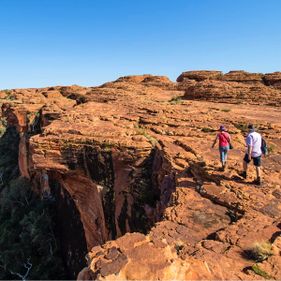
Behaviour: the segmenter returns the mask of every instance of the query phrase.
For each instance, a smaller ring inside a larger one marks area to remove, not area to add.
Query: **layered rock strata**
[[[281,94],[280,81],[280,72],[266,74],[258,73],[251,73],[243,71],[231,71],[225,74],[218,71],[188,71],[183,73],[176,79],[179,83],[179,89],[185,90],[185,99],[206,100],[217,102],[233,103],[275,105],[280,106]]]
[[[44,200],[54,200],[57,212],[57,223],[65,262],[71,276],[78,276],[78,280],[171,279],[187,280],[206,279],[240,279],[255,280],[268,277],[275,279],[280,279],[280,226],[281,220],[280,136],[281,128],[279,90],[273,85],[265,85],[265,75],[232,72],[224,75],[220,72],[197,72],[185,74],[175,84],[165,77],[148,75],[124,77],[98,87],[87,88],[78,86],[2,91],[1,96],[3,101],[2,114],[7,120],[8,126],[16,128],[19,133],[19,165],[22,176],[30,178],[36,192],[40,193]],[[239,176],[244,150],[244,135],[248,123],[255,123],[269,143],[270,155],[264,161],[264,184],[261,188],[253,185],[254,171],[251,167],[246,181]],[[225,124],[232,135],[235,149],[231,151],[228,170],[224,173],[219,171],[218,151],[210,148],[219,124]],[[262,260],[253,255],[255,244],[270,243],[270,248]],[[87,252],[87,265],[84,256]]]

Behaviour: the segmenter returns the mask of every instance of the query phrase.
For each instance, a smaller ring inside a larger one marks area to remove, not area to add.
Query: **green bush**
[[[237,123],[233,125],[243,133],[247,132],[248,130],[248,125],[244,123]]]
[[[277,147],[273,144],[269,144],[268,147],[268,152],[269,154],[273,154],[275,152],[276,148]]]
[[[207,133],[211,132],[215,132],[217,130],[211,129],[213,128],[203,127],[201,130],[202,132]]]
[[[183,101],[181,96],[175,96],[177,97],[173,97],[169,102],[172,104],[181,104]]]
[[[251,250],[251,253],[253,257],[256,261],[260,262],[267,259],[267,258],[273,254],[272,248],[272,244],[266,241],[263,242],[255,243]]]
[[[24,279],[23,277],[28,271],[27,279],[65,279],[64,267],[59,256],[59,248],[56,241],[53,229],[52,216],[52,209],[49,203],[40,200],[31,190],[29,182],[23,178],[19,178],[10,182],[2,191],[0,202],[0,260],[0,279]]]
[[[256,264],[255,264],[251,267],[252,269],[255,273],[256,274],[266,279],[273,279],[268,273],[264,271]]]

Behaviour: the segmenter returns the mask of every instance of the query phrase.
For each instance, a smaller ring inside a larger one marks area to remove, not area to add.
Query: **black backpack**
[[[268,148],[266,142],[264,138],[262,138],[261,149],[263,155],[267,155],[268,153]]]

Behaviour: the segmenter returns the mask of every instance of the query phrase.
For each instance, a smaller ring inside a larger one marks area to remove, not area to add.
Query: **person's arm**
[[[251,160],[251,157],[253,145],[253,140],[251,136],[248,136],[247,139],[246,143],[247,145],[247,149],[248,159]]]
[[[248,151],[247,149],[248,153],[248,159],[251,160],[252,148],[252,146],[250,145],[248,145]]]
[[[216,144],[218,137],[218,135],[216,135],[216,137],[213,143],[212,147],[213,149]]]

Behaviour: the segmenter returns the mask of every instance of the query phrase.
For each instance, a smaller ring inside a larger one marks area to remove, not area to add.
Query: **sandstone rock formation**
[[[234,279],[257,280],[263,278],[281,279],[280,237],[281,209],[280,145],[281,141],[280,90],[273,85],[274,78],[265,83],[267,75],[232,72],[224,75],[220,72],[199,71],[182,73],[176,84],[165,77],[148,75],[123,77],[98,87],[53,87],[41,89],[22,89],[0,92],[3,104],[2,113],[6,118],[9,126],[16,127],[20,134],[19,166],[22,175],[31,179],[34,188],[42,197],[55,199],[62,252],[71,277],[78,276],[78,280],[146,280],[161,279],[165,280]],[[264,161],[264,185],[260,187],[253,185],[254,169],[250,169],[250,178],[245,181],[239,175],[244,149],[244,136],[247,123],[255,123],[266,139],[270,148],[270,155]],[[232,135],[235,149],[231,151],[228,170],[224,173],[219,171],[218,151],[210,148],[219,124],[225,124]],[[262,260],[254,255],[254,247],[268,243],[270,248]]]
[[[197,81],[210,80],[218,80],[222,78],[223,73],[220,71],[202,70],[200,71],[188,71],[184,72],[177,78],[177,82],[182,82],[186,80],[193,80]]]
[[[218,101],[225,103],[245,103],[271,105],[280,105],[281,90],[280,85],[280,73],[277,72],[269,74],[253,73],[242,71],[231,71],[223,75],[221,72],[215,71],[189,71],[181,74],[177,79],[179,83],[179,89],[185,90],[185,97],[188,99]]]
[[[276,88],[281,89],[281,72],[276,72],[272,73],[269,73],[265,74],[263,78],[264,82],[266,85],[276,87]]]
[[[259,84],[263,82],[263,74],[259,73],[251,73],[244,71],[231,71],[222,76],[224,81],[230,81],[246,83],[252,84],[256,83]]]
[[[247,84],[236,82],[212,81],[203,81],[195,84],[195,85],[188,87],[188,88],[184,96],[188,99],[204,100],[213,101],[219,101],[223,103],[248,103],[255,104],[276,105],[280,106],[281,98],[281,91],[273,88],[268,87],[262,84],[258,85]]]

